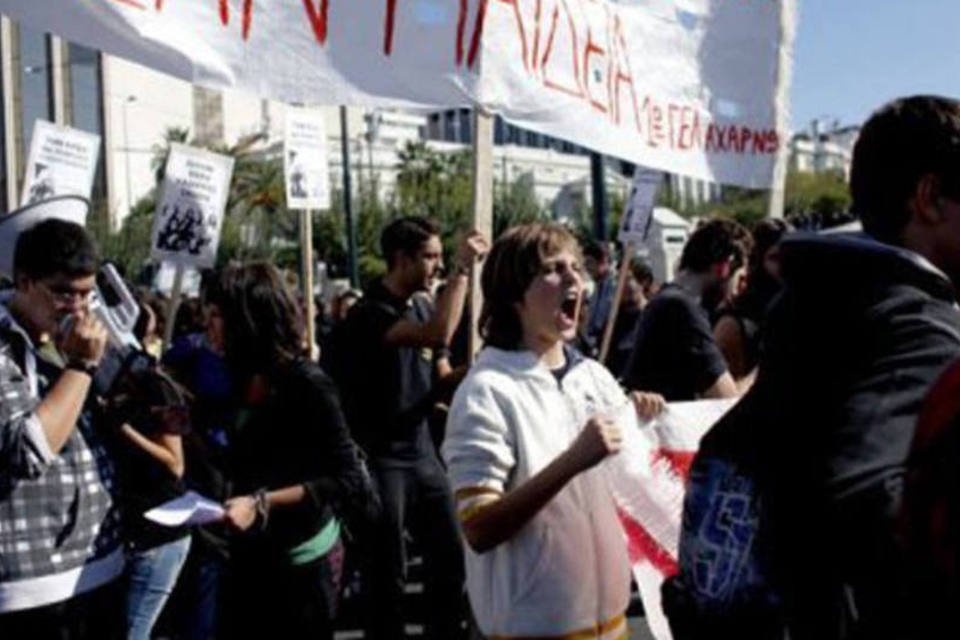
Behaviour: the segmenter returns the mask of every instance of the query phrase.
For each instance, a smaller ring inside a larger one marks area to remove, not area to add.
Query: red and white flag
[[[633,572],[643,601],[648,625],[658,640],[671,640],[669,626],[661,608],[660,589],[664,580],[678,571],[678,548],[685,487],[691,464],[704,434],[735,404],[736,400],[711,400],[693,402],[671,403],[659,417],[647,423],[639,423],[631,402],[617,418],[624,431],[624,444],[620,454],[605,462],[606,470],[628,542],[628,549]]]

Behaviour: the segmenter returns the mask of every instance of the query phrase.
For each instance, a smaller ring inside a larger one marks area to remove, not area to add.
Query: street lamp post
[[[131,151],[130,144],[128,126],[128,105],[137,101],[136,96],[128,95],[123,102],[122,116],[124,135],[125,174],[126,178],[126,188],[127,214],[131,210],[133,205],[132,194],[130,155]]]

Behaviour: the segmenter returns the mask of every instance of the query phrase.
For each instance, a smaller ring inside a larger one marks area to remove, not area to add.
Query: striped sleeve
[[[516,463],[513,438],[507,419],[490,386],[472,377],[463,383],[455,396],[448,419],[446,438],[442,448],[442,452],[456,500],[460,520],[465,521],[476,514],[483,506],[499,498],[505,492],[509,477]]]

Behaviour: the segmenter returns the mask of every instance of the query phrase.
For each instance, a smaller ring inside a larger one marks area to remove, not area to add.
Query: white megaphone
[[[90,206],[89,201],[81,197],[68,195],[55,197],[28,205],[0,217],[0,274],[13,281],[13,269],[14,253],[17,241],[22,232],[47,219],[55,218],[85,226],[86,219]]]

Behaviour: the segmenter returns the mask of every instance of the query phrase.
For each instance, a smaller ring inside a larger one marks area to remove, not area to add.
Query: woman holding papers
[[[222,276],[222,306],[226,359],[239,394],[240,407],[230,446],[236,496],[225,502],[227,522],[245,533],[235,537],[231,558],[230,578],[225,583],[229,605],[224,610],[225,637],[332,638],[332,623],[337,602],[343,557],[339,523],[333,509],[357,498],[366,485],[355,446],[348,433],[333,382],[307,355],[304,326],[300,307],[274,267],[262,262],[228,269]]]
[[[629,564],[624,538],[605,479],[595,466],[621,447],[620,427],[609,418],[631,402],[603,366],[578,354],[564,343],[575,337],[583,286],[580,251],[572,234],[557,225],[533,224],[510,229],[495,244],[483,268],[482,285],[485,301],[481,320],[486,346],[453,399],[443,451],[468,549],[466,553],[467,581],[471,604],[482,632],[489,637],[585,638],[616,639],[628,637],[625,613],[629,598]],[[648,418],[663,408],[661,396],[638,393],[633,398],[638,413]]]
[[[119,382],[120,387],[112,394],[106,410],[107,416],[116,426],[114,447],[121,485],[119,504],[123,520],[128,553],[127,570],[128,578],[126,616],[128,640],[147,640],[176,583],[191,545],[190,531],[187,527],[159,525],[144,516],[146,511],[184,494],[183,474],[185,467],[181,437],[189,428],[189,418],[184,398],[173,381],[151,367],[138,371],[132,371]]]

